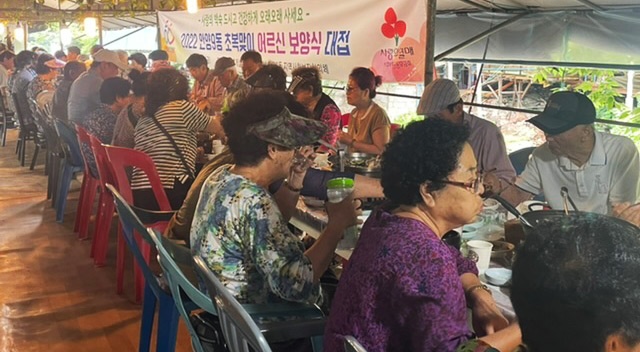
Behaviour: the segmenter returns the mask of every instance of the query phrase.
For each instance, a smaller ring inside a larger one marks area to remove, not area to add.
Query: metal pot
[[[370,167],[369,165],[370,161],[378,158],[379,156],[374,154],[360,153],[349,153],[344,155],[344,159],[345,171],[354,172],[354,173],[370,177],[380,178],[381,174],[381,167]]]

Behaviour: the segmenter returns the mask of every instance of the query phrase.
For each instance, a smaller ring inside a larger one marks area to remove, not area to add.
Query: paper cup
[[[468,248],[467,258],[475,262],[477,267],[480,274],[484,273],[485,270],[488,269],[493,245],[492,243],[486,241],[476,240],[472,240],[467,242],[467,250]]]

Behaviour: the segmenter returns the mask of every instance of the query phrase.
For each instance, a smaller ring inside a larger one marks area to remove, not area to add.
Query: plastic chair
[[[78,238],[83,239],[88,238],[88,230],[94,202],[97,189],[100,183],[99,176],[92,171],[89,165],[89,160],[95,160],[91,147],[91,142],[89,134],[85,129],[78,125],[75,126],[78,142],[82,157],[84,169],[83,180],[81,188],[74,227],[74,231],[78,233]],[[93,256],[93,249],[91,253]]]
[[[91,252],[94,262],[98,266],[104,266],[106,259],[108,247],[108,242],[114,210],[114,202],[111,193],[106,191],[106,184],[117,184],[105,148],[100,140],[93,135],[89,134],[90,142],[99,176],[100,192],[97,211]],[[124,255],[124,253],[118,253],[118,255]]]
[[[140,219],[124,198],[117,191],[111,184],[106,184],[106,188],[113,197],[123,231],[124,241],[131,251],[137,264],[141,269],[145,277],[144,294],[141,322],[139,346],[138,351],[143,352],[149,351],[156,305],[159,303],[156,347],[156,351],[174,351],[175,349],[178,321],[178,313],[170,292],[164,290],[158,283],[158,278],[149,267],[145,258],[140,250],[137,239],[133,232],[139,233],[143,241],[149,244],[153,243]]]
[[[16,152],[18,153],[18,157],[21,166],[25,166],[25,161],[26,145],[27,141],[32,141],[36,144],[36,148],[32,160],[36,160],[39,149],[38,144],[36,141],[38,130],[36,124],[26,124],[24,119],[25,115],[20,106],[17,94],[13,93],[12,97],[16,111],[16,113],[20,126],[20,130],[18,142],[16,148]]]
[[[117,189],[129,205],[133,205],[134,201],[128,172],[133,167],[137,168],[143,171],[149,180],[157,202],[161,211],[171,215],[175,212],[171,207],[161,182],[153,161],[146,153],[131,149],[106,145],[104,147],[110,163]],[[118,294],[123,293],[124,263],[124,245],[118,242],[116,267],[117,289]],[[135,290],[136,301],[139,302],[142,297],[144,282],[144,277],[138,267],[134,266],[135,276]],[[169,221],[153,221],[144,223],[163,232]],[[140,247],[144,257],[148,263],[149,260],[151,247],[143,242]]]
[[[527,147],[513,152],[508,155],[508,156],[515,170],[517,175],[519,175],[523,172],[532,152],[536,147]]]
[[[56,214],[56,221],[62,224],[66,205],[66,200],[74,173],[79,172],[83,170],[83,161],[76,133],[71,127],[64,122],[56,119],[54,122],[57,133],[63,146],[65,153],[64,161],[61,166],[60,176],[58,181],[55,206]]]
[[[271,352],[271,348],[268,344],[266,339],[254,321],[233,296],[228,291],[224,286],[213,274],[201,258],[196,256],[194,259],[196,267],[204,281],[211,296],[215,302],[218,310],[218,315],[228,349],[232,352],[250,352],[249,345],[255,352]]]
[[[207,287],[209,294],[216,304],[226,342],[231,352],[242,351],[248,351],[247,344],[257,351],[271,351],[266,341],[276,342],[304,338],[312,338],[314,351],[322,351],[322,340],[324,332],[325,320],[321,310],[313,305],[298,303],[266,304],[246,304],[240,305],[237,301],[211,271],[201,257],[196,254],[193,259],[196,271]],[[296,315],[297,319],[283,321],[279,319],[271,321],[255,318],[276,317],[285,317]]]
[[[342,114],[341,118],[341,122],[340,126],[341,128],[347,126],[348,126],[351,114],[349,113],[344,113],[346,114]]]
[[[41,124],[45,135],[47,155],[45,168],[45,172],[48,176],[47,183],[47,199],[52,199],[52,207],[56,200],[56,193],[55,191],[59,176],[60,167],[64,157],[64,153],[56,131],[50,109],[52,105],[48,104],[43,107],[38,106],[38,113],[42,120]]]
[[[348,335],[346,336],[345,337],[344,348],[345,352],[367,352],[367,350],[359,343],[355,337]]]
[[[6,139],[7,129],[15,127],[13,118],[14,116],[14,112],[9,110],[5,103],[5,95],[2,89],[0,87],[0,114],[2,114],[2,120],[1,144],[3,147],[6,146]]]

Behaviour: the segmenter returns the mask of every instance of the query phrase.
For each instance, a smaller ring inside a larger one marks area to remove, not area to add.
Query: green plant
[[[392,122],[395,123],[402,125],[404,127],[410,123],[411,122],[424,119],[424,116],[420,115],[418,115],[414,112],[407,112],[409,113],[402,114],[392,118]]]

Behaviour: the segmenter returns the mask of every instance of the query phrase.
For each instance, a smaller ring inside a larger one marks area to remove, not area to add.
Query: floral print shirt
[[[49,91],[54,92],[55,90],[54,80],[45,80],[40,77],[42,76],[37,76],[27,85],[27,91],[26,95],[28,99],[28,103],[32,117],[37,113],[36,99],[41,92],[45,91]]]
[[[111,143],[113,136],[117,116],[108,104],[101,104],[98,108],[89,114],[80,124],[88,133],[95,136],[103,143]],[[98,177],[98,171],[91,146],[83,144],[81,145],[82,151],[86,158],[91,172],[94,176]]]
[[[261,303],[291,301],[313,303],[317,302],[320,296],[319,284],[314,284],[311,261],[305,256],[303,243],[288,230],[287,225],[272,196],[266,189],[239,175],[229,172],[230,166],[223,166],[210,175],[203,185],[191,228],[190,237],[192,252],[202,257],[213,272],[241,303]]]
[[[324,348],[328,351],[343,351],[343,340],[345,335],[352,335],[370,352],[381,351],[470,352],[491,351],[491,347],[477,340],[468,327],[466,301],[460,277],[464,273],[478,273],[475,264],[462,256],[459,251],[443,242],[433,231],[422,222],[397,216],[382,210],[377,210],[365,222],[357,245],[342,275],[334,298],[326,327]]]

